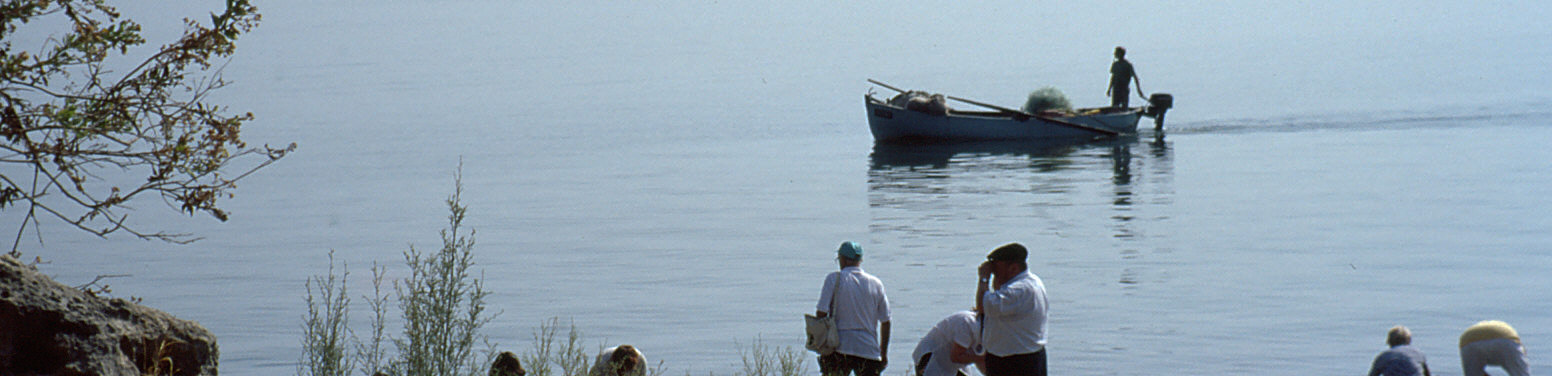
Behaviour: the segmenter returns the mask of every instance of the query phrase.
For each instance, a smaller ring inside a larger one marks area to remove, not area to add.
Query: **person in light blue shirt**
[[[1018,243],[1009,243],[992,251],[979,269],[976,310],[983,314],[982,345],[987,376],[1021,376],[1030,375],[1043,376],[1047,375],[1046,332],[1048,305],[1045,287],[1040,279],[1028,271],[1026,248]]]
[[[891,329],[890,320],[891,313],[883,285],[879,279],[863,271],[860,266],[863,255],[862,246],[853,242],[845,242],[838,248],[836,261],[842,270],[828,274],[817,305],[816,317],[835,316],[835,324],[838,330],[840,346],[835,352],[819,357],[820,370],[826,376],[853,374],[860,376],[879,376],[888,364],[888,350]],[[830,312],[833,300],[834,312]]]
[[[1388,330],[1387,343],[1390,348],[1376,356],[1368,376],[1432,376],[1427,366],[1425,356],[1417,349],[1410,345],[1411,339],[1411,332],[1407,327],[1398,325]]]

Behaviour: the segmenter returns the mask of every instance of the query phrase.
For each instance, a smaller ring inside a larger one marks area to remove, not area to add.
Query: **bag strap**
[[[839,291],[840,279],[844,276],[843,272],[838,271],[836,274],[836,278],[833,284],[832,295],[829,304],[829,309],[828,313],[832,318],[835,314],[834,310],[836,297]]]

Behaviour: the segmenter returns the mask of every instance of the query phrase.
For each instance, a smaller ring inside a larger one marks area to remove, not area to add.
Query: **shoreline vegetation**
[[[347,285],[350,273],[344,260],[336,270],[334,252],[329,250],[327,274],[310,276],[305,285],[307,311],[303,321],[302,354],[297,364],[297,374],[306,376],[383,375],[393,376],[434,375],[497,375],[556,376],[590,376],[591,355],[600,352],[602,345],[590,352],[584,345],[584,336],[571,321],[563,325],[559,316],[541,322],[533,333],[530,347],[519,355],[502,351],[480,330],[500,313],[487,312],[484,274],[473,272],[475,231],[464,226],[463,219],[468,207],[462,203],[462,165],[454,175],[455,189],[446,201],[449,212],[447,227],[441,231],[442,248],[426,254],[412,246],[402,254],[410,275],[403,280],[389,281],[391,293],[384,288],[387,266],[372,263],[372,295],[364,296],[371,319],[363,338],[349,326],[352,301]],[[757,338],[746,346],[738,345],[743,369],[734,376],[794,376],[807,374],[807,351],[770,345]],[[391,302],[396,302],[404,324],[403,331],[394,337],[385,332]],[[661,360],[643,371],[640,376],[665,376],[669,369]],[[521,360],[516,372],[499,366],[511,358]]]

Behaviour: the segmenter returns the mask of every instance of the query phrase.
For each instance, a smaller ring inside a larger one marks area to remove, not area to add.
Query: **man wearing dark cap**
[[[1047,374],[1046,335],[1047,312],[1048,308],[1045,287],[1038,277],[1028,272],[1026,248],[1019,243],[1010,243],[994,249],[979,268],[976,311],[984,314],[982,333],[982,348],[985,358],[985,369],[988,376],[1021,376],[1032,375],[1043,376]]]
[[[863,271],[860,266],[864,250],[859,244],[847,241],[841,244],[837,252],[837,262],[842,270],[828,274],[819,299],[815,316],[822,317],[834,314],[841,347],[831,354],[819,356],[820,371],[827,376],[853,374],[860,376],[879,376],[888,364],[887,354],[891,331],[890,318],[891,313],[883,285],[879,279]]]

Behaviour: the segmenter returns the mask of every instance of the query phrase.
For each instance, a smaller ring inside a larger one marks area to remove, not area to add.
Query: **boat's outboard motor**
[[[1144,115],[1155,118],[1155,130],[1162,130],[1165,114],[1172,106],[1173,102],[1173,98],[1171,94],[1165,93],[1153,93],[1148,97],[1149,104],[1148,108],[1144,111]]]

